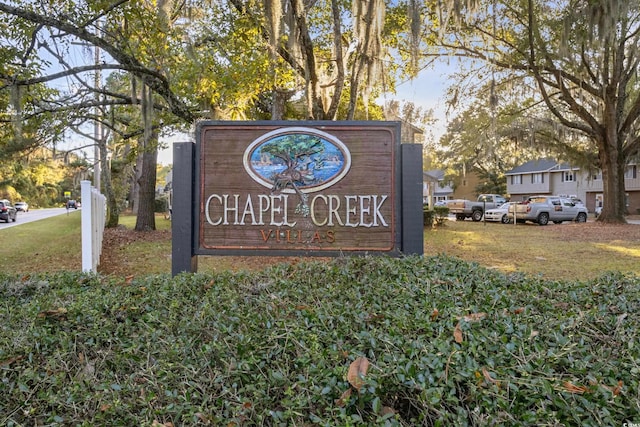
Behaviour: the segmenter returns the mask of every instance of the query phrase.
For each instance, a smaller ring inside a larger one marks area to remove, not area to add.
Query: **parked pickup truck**
[[[479,221],[482,219],[485,209],[492,209],[497,207],[506,202],[506,200],[503,196],[496,194],[481,194],[476,201],[457,199],[451,200],[446,203],[450,214],[454,214],[457,220],[463,220],[470,217],[474,221]]]
[[[509,216],[513,218],[514,214],[517,222],[524,222],[529,221],[534,222],[540,225],[547,225],[549,221],[558,224],[567,221],[586,222],[587,218],[587,209],[583,206],[576,205],[571,199],[554,196],[540,195],[542,196],[532,196],[522,202],[515,204],[509,205]]]

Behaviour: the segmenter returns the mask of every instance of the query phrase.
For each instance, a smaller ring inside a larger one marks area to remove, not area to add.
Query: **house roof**
[[[428,171],[423,171],[423,175],[425,179],[437,183],[434,187],[433,196],[447,196],[453,193],[453,190],[450,185],[444,185],[445,173],[443,170],[430,170]]]
[[[525,163],[505,173],[505,175],[510,175],[527,173],[548,172],[554,170],[556,171],[578,169],[573,167],[566,163],[560,163],[555,160],[547,158],[532,160]]]
[[[453,193],[453,189],[450,187],[448,186],[443,188],[434,190],[434,196],[448,196],[452,194]]]
[[[420,135],[424,134],[424,130],[403,119],[403,118],[397,115],[393,114],[388,114],[387,120],[395,121],[399,121],[401,124],[401,131],[403,135],[411,131],[413,134],[420,134]]]
[[[557,161],[550,159],[538,159],[529,161],[505,173],[507,175],[512,174],[516,174],[538,172],[544,172],[548,171],[558,165]]]
[[[444,171],[440,170],[432,170],[428,171],[422,171],[425,176],[425,177],[430,178],[437,181],[445,179],[444,178]]]

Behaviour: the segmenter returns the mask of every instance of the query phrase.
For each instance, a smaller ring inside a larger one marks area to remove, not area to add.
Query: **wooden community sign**
[[[266,121],[254,122],[204,121],[196,124],[196,143],[174,143],[174,155],[172,232],[173,236],[172,269],[174,275],[186,271],[197,271],[197,255],[340,256],[350,254],[386,254],[394,256],[422,252],[422,152],[419,144],[400,144],[400,122]],[[417,210],[407,214],[406,209]]]

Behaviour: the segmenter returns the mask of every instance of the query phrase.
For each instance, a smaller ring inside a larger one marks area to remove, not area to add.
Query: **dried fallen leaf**
[[[344,407],[348,401],[352,393],[352,389],[350,388],[344,392],[343,393],[339,399],[335,400],[335,404],[340,407]]]
[[[43,311],[39,313],[38,313],[37,317],[40,318],[50,318],[59,320],[64,319],[65,319],[67,314],[67,310],[64,308],[56,308],[58,309],[50,310]]]
[[[614,397],[619,395],[621,393],[623,385],[625,384],[620,379],[615,387],[612,387],[604,385],[602,386],[612,392],[612,394]]]
[[[81,376],[87,379],[93,378],[95,374],[95,366],[92,362],[87,362],[83,367],[80,373]]]
[[[364,379],[367,373],[369,365],[369,360],[365,357],[359,357],[351,363],[348,371],[347,378],[352,387],[359,392],[362,387],[365,383]]]
[[[479,312],[481,313],[473,313],[462,317],[462,321],[463,320],[470,323],[474,322],[478,322],[485,318],[487,314],[483,312]]]
[[[373,313],[369,313],[365,319],[366,322],[371,322],[384,319],[384,315]]]
[[[203,423],[206,425],[210,425],[211,421],[207,416],[202,413],[198,412],[193,415],[197,418]]]
[[[394,408],[386,406],[385,405],[382,409],[382,415],[384,416],[392,414],[395,414],[396,412]]]
[[[520,307],[514,310],[514,314],[520,314],[524,312],[525,310],[525,308],[524,307]]]
[[[587,387],[583,386],[575,385],[572,383],[568,381],[567,381],[563,383],[563,390],[568,392],[571,393],[578,394],[582,394],[587,391]]]
[[[435,307],[431,315],[431,321],[435,321],[437,318],[439,314],[439,310],[436,308]]]
[[[24,356],[18,356],[14,357],[0,361],[0,366],[8,366],[22,359],[23,359]]]
[[[495,384],[499,386],[500,385],[500,381],[496,380],[492,377],[491,376],[490,372],[484,367],[482,369],[482,373],[485,380],[490,383]]]
[[[461,343],[463,342],[463,334],[460,325],[460,323],[458,323],[455,328],[453,333],[455,341],[460,344]]]
[[[623,385],[624,385],[623,381],[619,380],[617,386],[613,388],[612,392],[614,396],[615,396],[619,395],[622,390]]]

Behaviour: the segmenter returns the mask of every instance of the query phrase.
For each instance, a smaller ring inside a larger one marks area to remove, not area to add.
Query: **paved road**
[[[26,223],[43,219],[64,214],[67,214],[67,209],[63,207],[61,208],[33,209],[28,212],[18,212],[16,222],[11,222],[7,223],[3,222],[0,222],[0,230],[11,227]],[[71,209],[68,213],[70,214],[79,213],[81,209]]]

